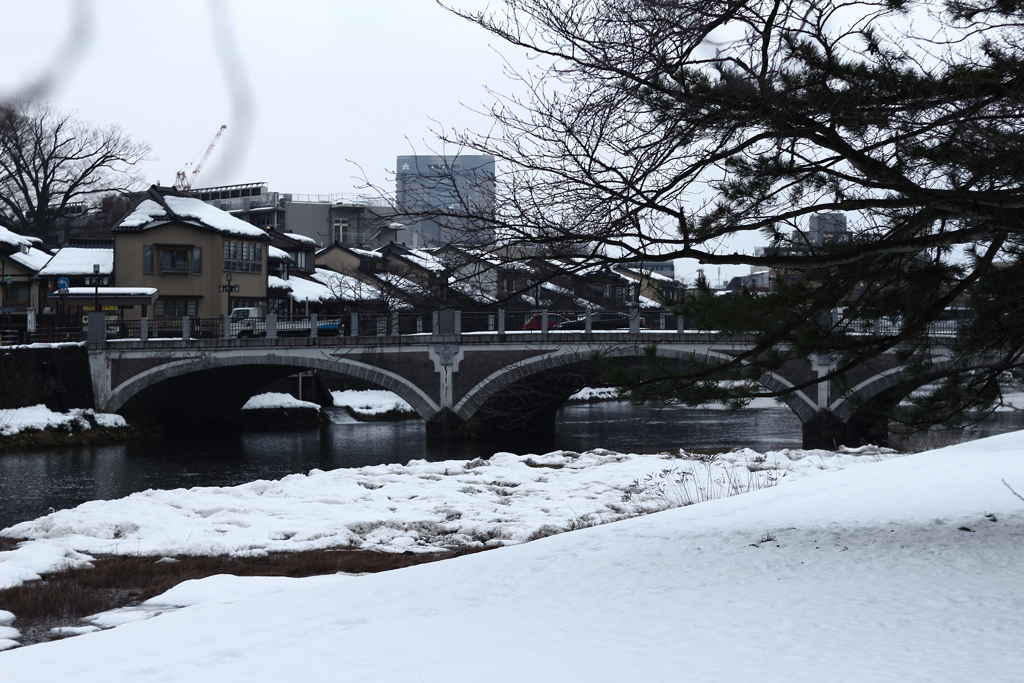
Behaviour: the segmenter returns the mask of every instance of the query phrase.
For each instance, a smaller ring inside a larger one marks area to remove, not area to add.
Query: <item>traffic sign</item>
[[[57,281],[57,285],[58,289],[69,289],[69,279],[66,277],[60,277]]]

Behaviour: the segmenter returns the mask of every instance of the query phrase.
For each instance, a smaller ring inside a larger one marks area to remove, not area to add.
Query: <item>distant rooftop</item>
[[[311,194],[279,193],[270,191],[266,182],[254,182],[241,184],[190,189],[185,195],[207,201],[238,199],[252,197],[267,197],[267,202],[258,202],[252,205],[270,205],[277,197],[287,202],[362,206],[389,207],[394,204],[393,199],[389,197],[373,194],[345,193]]]

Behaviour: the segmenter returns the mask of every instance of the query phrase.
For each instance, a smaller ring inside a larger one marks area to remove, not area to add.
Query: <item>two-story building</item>
[[[25,237],[0,226],[0,328],[24,331],[28,325],[29,316],[40,312],[40,306],[45,305],[39,294],[38,272],[51,258],[50,254],[38,248],[41,241],[36,238]]]
[[[268,250],[271,238],[266,231],[193,197],[182,196],[171,188],[151,187],[146,198],[114,228],[114,279],[119,287],[157,288],[159,294],[150,314],[153,318],[179,318],[183,316],[216,317],[228,315],[234,307],[267,306]],[[142,314],[137,308],[131,318]]]

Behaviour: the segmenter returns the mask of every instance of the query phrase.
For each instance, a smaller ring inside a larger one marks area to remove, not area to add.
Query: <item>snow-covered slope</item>
[[[1024,669],[1024,505],[1001,480],[1024,492],[1024,434],[1011,434],[797,481],[789,484],[456,559],[382,574],[244,590],[244,580],[209,579],[179,588],[162,602],[191,606],[110,630],[0,654],[4,683],[143,681],[483,681],[872,681],[1021,681]]]

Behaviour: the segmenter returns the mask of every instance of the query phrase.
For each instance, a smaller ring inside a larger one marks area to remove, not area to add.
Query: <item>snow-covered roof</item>
[[[23,236],[4,227],[0,226],[0,243],[7,244],[13,247],[19,247],[23,245],[31,247],[41,242],[39,238]]]
[[[651,271],[645,271],[646,275],[653,280],[667,282],[672,283],[676,282],[676,280],[663,274]]]
[[[668,283],[677,283],[675,279],[656,272],[619,265],[614,268],[615,271],[628,277],[631,276],[638,278],[642,276],[646,276],[652,281]]]
[[[196,198],[190,197],[179,197],[169,195],[162,197],[171,213],[153,199],[146,199],[126,218],[118,225],[118,229],[145,229],[173,221],[202,226],[224,234],[248,237],[268,237],[265,231]]]
[[[640,294],[638,303],[640,308],[647,309],[659,309],[663,307],[661,303]]]
[[[381,291],[370,284],[344,274],[329,270],[317,268],[311,277],[320,282],[330,289],[332,293],[332,298],[348,301],[376,301],[381,299]]]
[[[52,255],[34,247],[29,247],[26,252],[18,251],[8,255],[6,257],[29,270],[37,272],[46,265]]]
[[[530,265],[526,260],[500,257],[482,248],[461,246],[455,248],[460,251],[475,258],[497,267],[507,270],[528,271],[532,270]]]
[[[104,276],[113,274],[114,252],[113,248],[88,248],[66,247],[57,251],[38,273],[43,276],[84,275],[90,275],[94,274],[93,265],[100,265],[99,273]]]
[[[451,288],[481,304],[491,304],[495,303],[499,300],[482,289],[480,286],[472,282],[463,280],[451,281]]]
[[[430,292],[419,284],[413,281],[395,274],[387,272],[375,273],[374,277],[383,283],[393,288],[415,297],[425,298],[430,296]]]
[[[283,232],[278,234],[296,241],[314,246],[318,246],[316,240],[307,236],[301,234],[289,232]]]
[[[268,259],[277,260],[293,260],[291,256],[285,250],[272,246],[268,246]]]
[[[379,259],[383,258],[383,254],[377,251],[366,250],[354,247],[346,247],[351,251],[361,257],[368,258]]]
[[[291,277],[287,281],[276,276],[268,276],[267,289],[283,289],[291,292],[291,298],[298,302],[306,302],[329,301],[337,298],[330,288],[321,283],[297,277]]]
[[[439,273],[444,271],[445,267],[444,263],[432,254],[426,251],[418,249],[409,249],[408,251],[402,252],[398,252],[401,256],[421,267],[434,273]]]
[[[0,226],[0,244],[4,244],[14,248],[14,252],[5,256],[9,259],[31,271],[38,272],[47,262],[51,257],[51,255],[35,247],[42,242],[39,238],[24,236]]]
[[[584,299],[576,297],[572,291],[570,290],[550,282],[543,282],[540,287],[553,292],[561,296],[573,298],[575,305],[583,307],[593,307],[592,303]]]

